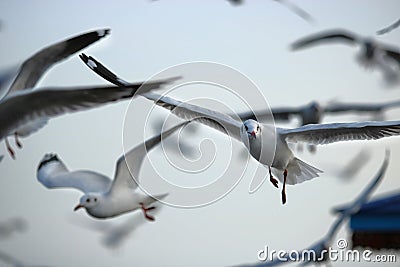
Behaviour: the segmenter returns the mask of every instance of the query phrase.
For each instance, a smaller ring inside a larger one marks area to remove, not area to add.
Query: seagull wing
[[[40,183],[44,186],[49,189],[64,188],[71,188],[79,190],[85,193],[92,192],[104,192],[108,191],[111,185],[111,180],[107,177],[101,174],[91,171],[69,171],[63,162],[59,159],[57,155],[53,154],[46,154],[42,160],[39,164],[37,171],[37,178]]]
[[[55,64],[67,58],[78,51],[90,45],[108,35],[110,31],[109,29],[102,29],[79,35],[69,39],[56,43],[41,50],[26,60],[25,60],[20,69],[18,74],[10,88],[8,93],[18,90],[30,88],[33,88],[47,70]]]
[[[191,121],[188,121],[177,125],[169,129],[160,134],[149,139],[137,146],[132,149],[118,159],[116,164],[116,168],[115,175],[112,186],[110,189],[111,194],[118,194],[118,191],[122,188],[128,188],[133,189],[137,188],[139,179],[139,175],[142,163],[148,152],[160,143],[163,139],[168,137],[179,129],[183,127]]]
[[[322,144],[327,144],[340,141],[361,140],[379,139],[381,138],[400,134],[400,121],[384,121],[382,122],[368,122],[346,123],[318,124],[313,124],[291,129],[286,129],[278,128],[277,130],[279,134],[289,142],[304,142],[317,145]]]
[[[195,119],[199,122],[206,125],[228,134],[241,141],[240,130],[242,123],[225,114],[187,103],[182,102],[168,97],[155,94],[148,94],[150,93],[142,95],[145,97],[159,105],[171,111],[177,116],[187,120]],[[128,83],[120,78],[97,60],[92,57],[88,57],[82,53],[81,58],[87,66],[100,76],[112,83],[119,85]]]
[[[378,35],[382,35],[391,31],[395,29],[400,26],[400,19],[399,19],[390,25],[384,28],[377,31],[376,34]]]
[[[19,127],[24,124],[37,119],[55,117],[67,113],[74,112],[96,107],[106,103],[115,101],[126,98],[130,98],[134,96],[136,92],[140,89],[140,93],[145,93],[157,89],[172,81],[170,80],[135,84],[126,87],[86,87],[64,88],[59,89],[54,88],[32,91],[25,91],[7,98],[0,102],[0,122],[2,126],[0,130],[0,140],[12,133]]]
[[[308,47],[313,45],[334,41],[341,41],[341,42],[353,44],[355,42],[357,42],[358,38],[355,34],[349,31],[342,29],[335,29],[333,30],[325,31],[310,35],[302,38],[298,40],[291,44],[291,50],[295,50]]]

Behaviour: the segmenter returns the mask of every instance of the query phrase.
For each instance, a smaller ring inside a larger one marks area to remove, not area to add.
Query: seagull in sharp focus
[[[339,229],[350,216],[358,211],[361,207],[370,197],[375,189],[377,188],[384,176],[389,162],[389,151],[386,151],[386,156],[378,172],[375,176],[365,188],[352,203],[348,206],[346,208],[332,224],[327,233],[322,239],[316,242],[309,247],[296,253],[300,257],[294,260],[302,262],[301,267],[312,263],[320,263],[329,261],[328,251]],[[282,255],[278,258],[268,259],[270,260],[260,263],[236,266],[239,267],[260,267],[275,266],[294,262],[293,256],[287,255]],[[268,253],[265,250],[264,253]],[[263,256],[269,256],[268,254]]]
[[[385,80],[389,85],[399,83],[400,81],[400,50],[396,47],[380,43],[372,38],[358,36],[358,35],[350,31],[342,29],[334,29],[321,32],[304,37],[291,44],[291,50],[297,50],[310,47],[315,45],[332,42],[339,42],[352,45],[356,45],[357,44],[361,46],[361,50],[356,59],[362,65],[368,68],[374,68],[379,69],[383,73]]]
[[[390,101],[379,103],[356,103],[334,102],[330,102],[324,105],[316,101],[312,101],[306,105],[291,107],[279,107],[271,108],[270,111],[266,110],[244,112],[236,114],[242,121],[253,119],[259,121],[269,120],[272,112],[275,121],[288,121],[294,117],[299,117],[300,121],[300,125],[315,124],[321,123],[324,115],[339,115],[345,113],[368,114],[372,114],[375,120],[377,117],[383,118],[383,113],[388,109],[400,107],[400,100],[396,100],[394,101]],[[307,146],[311,152],[315,152],[316,148],[312,145]]]
[[[41,78],[46,72],[50,68],[56,64],[68,58],[75,53],[87,47],[108,35],[110,31],[109,29],[101,29],[82,34],[56,43],[42,49],[24,61],[20,67],[15,78],[10,86],[1,97],[6,99],[21,91],[32,91]],[[16,145],[18,148],[22,148],[22,144],[18,138],[21,137],[25,137],[35,132],[48,123],[46,118],[31,120],[20,126],[9,134],[14,136]],[[8,150],[13,158],[15,154],[9,143],[7,137],[5,141]]]
[[[282,184],[282,203],[286,203],[286,197],[285,188],[286,184],[294,185],[319,176],[321,170],[308,164],[297,158],[287,144],[292,143],[303,142],[315,145],[327,144],[341,141],[362,140],[371,140],[400,134],[400,121],[368,122],[317,124],[307,125],[297,128],[279,128],[269,124],[263,124],[251,119],[242,122],[233,118],[226,114],[174,99],[167,96],[162,96],[151,92],[142,95],[156,104],[170,111],[177,116],[187,120],[190,119],[195,119],[199,122],[222,132],[236,139],[244,145],[252,156],[254,158],[269,169],[270,182],[276,187],[278,187],[278,181],[272,174],[271,166],[273,169],[274,173]],[[92,57],[81,57],[87,66],[99,75],[112,83],[119,84],[125,81],[109,70],[101,63]],[[257,189],[261,184],[256,186]]]
[[[85,194],[80,198],[79,204],[73,209],[75,211],[81,208],[85,208],[87,213],[95,218],[103,219],[113,217],[139,209],[143,211],[145,218],[151,221],[156,220],[148,212],[156,208],[150,205],[166,197],[168,193],[151,196],[141,192],[138,187],[140,169],[143,161],[149,151],[159,144],[163,140],[191,121],[187,121],[171,128],[163,133],[149,139],[135,147],[119,158],[116,163],[115,174],[113,180],[102,174],[92,171],[69,171],[64,163],[54,154],[46,154],[38,166],[37,175],[38,181],[47,188],[51,189],[56,188],[73,188],[81,191]]]

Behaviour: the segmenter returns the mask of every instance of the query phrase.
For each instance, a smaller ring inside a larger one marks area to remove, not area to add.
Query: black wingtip
[[[38,171],[47,164],[54,161],[60,161],[57,155],[58,154],[48,153],[50,154],[46,154],[43,158],[38,167]]]

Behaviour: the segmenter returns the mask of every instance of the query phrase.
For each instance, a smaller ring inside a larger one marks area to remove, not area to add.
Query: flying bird
[[[333,42],[340,42],[345,44],[361,46],[361,49],[356,58],[360,64],[368,68],[374,68],[379,69],[383,73],[385,80],[388,84],[397,84],[400,80],[400,50],[396,47],[378,42],[372,38],[362,37],[350,31],[343,29],[334,29],[321,32],[304,37],[291,44],[291,50],[297,50],[310,47],[315,45]]]
[[[400,134],[400,121],[368,122],[317,124],[307,125],[297,128],[279,128],[269,124],[263,124],[251,119],[247,120],[243,122],[236,120],[229,115],[188,103],[185,103],[166,96],[162,96],[151,92],[143,95],[156,104],[170,111],[175,115],[184,119],[195,119],[199,122],[222,132],[236,139],[244,145],[252,156],[254,158],[269,169],[270,181],[275,187],[278,187],[278,181],[272,174],[271,166],[282,185],[282,203],[286,203],[286,197],[285,188],[286,184],[292,185],[306,181],[319,176],[322,171],[304,162],[295,156],[287,144],[301,142],[317,145],[326,144],[342,141],[361,140],[371,140]],[[87,66],[99,75],[112,83],[119,84],[128,83],[109,70],[102,64],[92,57],[81,57]],[[257,189],[261,184],[256,186]]]
[[[0,222],[0,239],[4,239],[8,238],[14,234],[16,232],[23,232],[27,229],[28,225],[27,221],[25,219],[18,217],[14,217],[16,218],[12,218],[5,221]]]
[[[7,98],[12,96],[16,93],[23,90],[32,91],[41,78],[46,72],[50,68],[54,65],[68,58],[75,53],[87,47],[108,35],[110,31],[109,29],[101,29],[82,34],[56,43],[42,49],[34,54],[24,61],[17,72],[16,76],[12,82],[10,87],[5,90],[2,98]],[[35,132],[44,126],[47,122],[47,118],[42,118],[40,119],[27,121],[25,124],[21,125],[14,131],[9,133],[9,135],[14,135],[15,139],[15,143],[18,148],[22,148],[22,144],[18,138],[21,137],[25,137]],[[15,154],[9,143],[7,137],[5,141],[8,150],[13,158]]]
[[[384,28],[377,31],[376,34],[378,35],[382,35],[388,33],[397,28],[400,26],[400,19],[399,19],[390,25]]]
[[[249,111],[235,114],[234,118],[237,116],[243,121],[250,119],[253,119],[259,121],[264,121],[270,119],[271,112],[275,121],[288,121],[295,117],[300,118],[300,125],[315,124],[321,123],[324,115],[340,115],[344,113],[369,114],[373,115],[374,119],[378,117],[383,117],[383,112],[392,108],[400,107],[400,100],[396,100],[394,101],[390,101],[379,103],[355,103],[335,102],[331,102],[325,105],[322,104],[316,101],[312,101],[305,105],[290,107],[274,107],[269,110]],[[315,146],[309,145],[308,147],[311,152],[315,152]]]
[[[389,151],[386,151],[385,158],[378,172],[375,176],[360,194],[342,211],[337,219],[333,222],[326,235],[320,240],[316,242],[309,247],[296,253],[300,257],[295,261],[301,261],[303,266],[313,263],[320,263],[329,261],[328,251],[337,233],[340,228],[352,214],[356,213],[361,207],[369,199],[373,192],[378,186],[383,178],[387,169],[389,158]],[[269,261],[255,264],[242,265],[236,267],[260,267],[275,266],[293,262],[293,256],[287,255],[281,255],[279,258],[269,259]]]
[[[69,171],[65,164],[62,162],[56,154],[46,154],[38,166],[37,174],[37,178],[40,183],[47,188],[51,189],[56,188],[73,188],[81,191],[85,194],[80,198],[79,204],[73,209],[75,211],[81,208],[85,208],[87,213],[95,218],[102,219],[113,217],[139,209],[143,211],[145,218],[151,221],[156,219],[148,213],[155,208],[152,204],[166,197],[168,194],[163,194],[152,196],[143,193],[138,189],[139,175],[142,163],[148,152],[159,144],[163,140],[191,121],[187,121],[176,126],[160,134],[149,139],[135,147],[119,158],[116,163],[115,174],[113,180],[102,174],[92,171]]]

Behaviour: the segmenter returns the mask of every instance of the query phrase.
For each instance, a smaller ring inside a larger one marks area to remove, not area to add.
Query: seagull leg
[[[267,167],[269,168],[270,181],[277,189],[278,187],[278,180],[274,178],[272,174],[271,167]]]
[[[139,203],[146,219],[148,219],[150,221],[154,221],[155,219],[155,218],[147,213],[147,212],[156,208],[157,207],[150,207],[146,208],[144,205],[144,203],[140,202],[142,203]]]
[[[6,136],[5,141],[6,147],[10,155],[14,160],[15,158],[15,153],[11,146],[10,145],[7,137]]]
[[[15,144],[16,144],[18,148],[22,148],[23,147],[21,142],[20,141],[18,137],[18,133],[16,131],[14,134]]]
[[[282,191],[282,204],[285,204],[286,202],[286,194],[285,189],[287,176],[288,172],[287,169],[285,169],[283,174],[284,176],[283,186]]]

